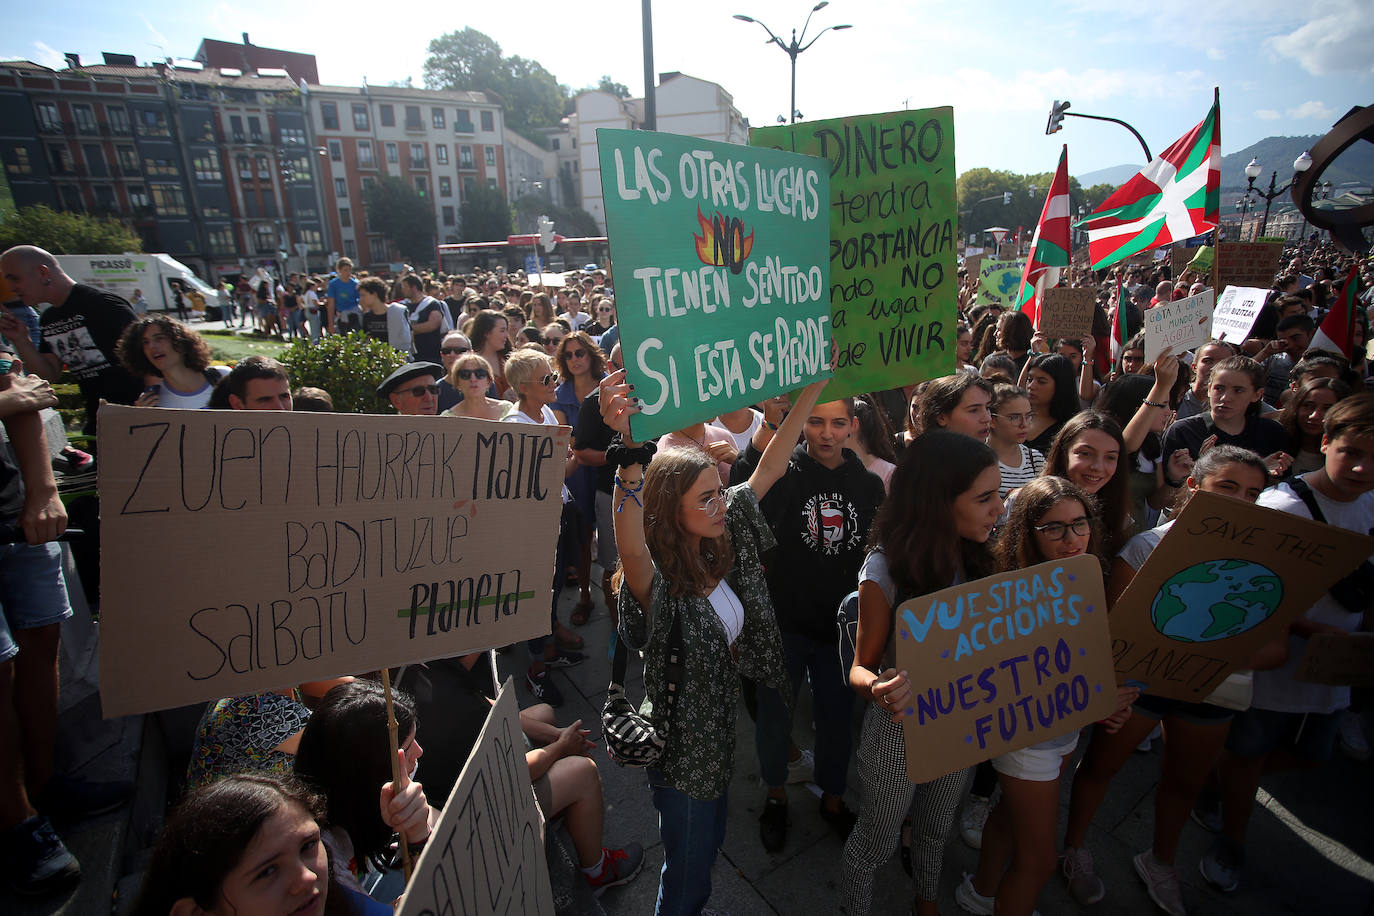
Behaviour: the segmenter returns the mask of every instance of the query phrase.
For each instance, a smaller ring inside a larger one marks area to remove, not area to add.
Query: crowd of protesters
[[[408,356],[376,389],[397,414],[565,426],[571,429],[548,634],[524,645],[529,706],[521,711],[531,789],[544,814],[566,826],[576,875],[596,894],[636,877],[645,853],[637,844],[612,845],[588,728],[558,719],[563,700],[555,673],[607,648],[579,634],[600,599],[626,648],[644,653],[644,712],[665,725],[666,745],[647,775],[664,849],[656,913],[709,913],[712,867],[723,841],[740,706],[754,721],[754,752],[764,784],[759,840],[769,854],[787,847],[791,784],[815,782],[819,815],[844,845],[838,870],[846,913],[869,913],[875,872],[897,852],[913,883],[913,912],[932,916],[952,829],[982,855],[955,895],[969,913],[1027,914],[1057,872],[1079,904],[1106,898],[1086,832],[1126,759],[1161,730],[1166,739],[1151,844],[1132,860],[1153,901],[1167,914],[1186,914],[1177,871],[1179,839],[1190,816],[1217,836],[1196,867],[1214,887],[1232,891],[1244,876],[1246,828],[1262,774],[1283,767],[1319,767],[1335,750],[1370,759],[1357,693],[1295,680],[1296,665],[1311,634],[1366,629],[1366,608],[1329,594],[1202,703],[1184,703],[1121,688],[1111,717],[920,785],[907,780],[902,721],[921,674],[896,668],[894,610],[907,599],[991,574],[1085,554],[1099,560],[1114,603],[1193,494],[1204,489],[1363,533],[1374,530],[1374,402],[1364,350],[1369,293],[1360,300],[1354,354],[1310,346],[1353,261],[1326,245],[1292,249],[1249,338],[1145,361],[1142,335],[1112,344],[1112,327],[1140,328],[1147,309],[1201,290],[1208,278],[1145,263],[1075,278],[1100,290],[1093,332],[1079,339],[1047,340],[1024,314],[979,301],[975,277],[962,275],[953,374],[906,388],[824,402],[823,383],[638,443],[628,421],[640,408],[625,375],[611,279],[602,269],[570,272],[559,288],[530,287],[521,274],[370,276],[341,258],[332,277],[244,277],[224,318],[293,338],[364,332]],[[166,823],[136,911],[150,914],[235,911],[385,912],[366,892],[393,867],[398,846],[422,847],[495,695],[486,654],[408,668],[397,691],[400,761],[389,760],[382,689],[369,672],[216,701],[205,708],[186,780],[187,795]],[[71,884],[80,868],[52,826],[54,796],[94,811],[122,800],[53,776],[58,625],[70,613],[55,539],[66,522],[38,416],[65,370],[78,380],[93,417],[100,400],[150,407],[331,411],[330,391],[296,386],[281,363],[264,356],[217,368],[198,332],[166,314],[139,315],[119,297],[73,283],[45,251],[21,246],[0,256],[0,272],[25,306],[45,305],[36,338],[19,315],[0,312],[0,413],[15,453],[0,459],[0,518],[14,543],[0,548],[0,819],[10,885],[40,895]],[[798,746],[792,712],[801,690],[811,690],[815,747]],[[856,623],[852,666],[840,663],[836,609],[849,601]],[[1068,828],[1057,833],[1061,778],[1072,785]],[[566,622],[556,612],[564,586],[579,597]],[[244,871],[277,862],[267,879]]]

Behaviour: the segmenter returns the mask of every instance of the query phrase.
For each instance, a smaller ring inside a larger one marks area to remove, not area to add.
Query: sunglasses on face
[[[471,348],[455,347],[446,347],[441,349],[441,354],[448,355],[459,355],[465,353],[470,352]]]
[[[475,378],[484,380],[489,378],[489,373],[487,369],[478,368],[476,369],[458,369],[457,374],[460,379],[465,381]]]
[[[566,356],[570,359],[578,359],[588,357],[588,352],[584,349],[579,350],[569,350]]]
[[[437,384],[431,385],[419,385],[405,389],[401,389],[401,392],[417,398],[423,397],[427,394],[433,396],[437,396],[441,390]]]
[[[543,376],[539,379],[540,383],[546,386],[557,384],[560,378],[559,373],[555,372]]]

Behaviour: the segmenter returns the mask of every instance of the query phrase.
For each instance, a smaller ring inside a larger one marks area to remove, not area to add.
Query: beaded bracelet
[[[621,437],[618,433],[606,450],[606,463],[623,468],[637,464],[647,467],[656,451],[656,444],[650,441],[633,448],[625,446]]]
[[[1168,406],[1167,402],[1156,402],[1146,399],[1142,401],[1143,405],[1150,407],[1162,409],[1166,409]]]

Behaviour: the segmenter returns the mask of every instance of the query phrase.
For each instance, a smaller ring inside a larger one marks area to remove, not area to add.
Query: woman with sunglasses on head
[[[1030,916],[1039,893],[1054,872],[1061,774],[1078,743],[1077,728],[1044,741],[995,757],[991,762],[1003,793],[982,831],[981,853],[976,873],[966,877],[954,896],[961,907],[970,913],[1005,916]],[[1022,487],[1007,523],[1000,531],[996,548],[998,565],[1005,572],[1049,561],[1062,561],[1085,554],[1096,554],[1098,546],[1098,520],[1095,500],[1079,487],[1060,477],[1039,477]],[[1128,689],[1118,691],[1118,711],[1103,723],[1106,730],[1114,733],[1130,715],[1130,705],[1139,691]]]
[[[640,411],[621,370],[606,377],[600,384],[599,401],[604,422],[619,434],[606,456],[616,467],[614,528],[621,561],[614,582],[618,590],[619,635],[629,649],[644,650],[645,714],[661,713],[666,707],[667,642],[677,620],[682,649],[682,675],[661,761],[647,772],[665,853],[655,913],[659,916],[701,913],[711,894],[711,869],[725,834],[728,788],[733,770],[740,674],[784,692],[787,688],[781,640],[759,557],[775,543],[758,503],[785,472],[791,451],[826,382],[808,385],[764,451],[748,482],[724,489],[714,461],[699,449],[671,448],[659,451],[631,440],[630,417]]]
[[[1220,755],[1234,711],[1210,702],[1193,703],[1145,694],[1134,702],[1134,714],[1119,731],[1094,731],[1074,778],[1061,867],[1071,894],[1081,905],[1096,902],[1105,895],[1105,886],[1095,872],[1092,855],[1086,847],[1088,829],[1115,776],[1154,727],[1162,725],[1165,738],[1160,784],[1156,793],[1152,847],[1134,857],[1135,870],[1147,886],[1151,898],[1161,909],[1175,916],[1185,916],[1174,860],[1185,822],[1211,768]],[[1255,502],[1267,484],[1267,466],[1257,453],[1231,445],[1218,445],[1205,452],[1192,467],[1173,509],[1175,519],[1195,492],[1206,491]],[[1107,593],[1109,607],[1114,605],[1174,522],[1169,522],[1133,537],[1119,552],[1112,564]],[[1258,651],[1250,667],[1274,667],[1287,655],[1286,634]]]
[[[556,363],[562,380],[557,389],[552,409],[560,424],[572,427],[576,425],[582,401],[597,391],[597,385],[605,375],[605,362],[602,354],[586,331],[574,331],[561,342],[556,353]],[[577,567],[580,596],[569,620],[576,626],[585,625],[594,606],[590,593],[592,538],[595,520],[596,468],[580,466],[566,481],[581,516],[578,527],[579,543]],[[580,648],[582,643],[579,638],[571,648]]]
[[[510,402],[490,396],[491,374],[488,362],[476,353],[469,351],[458,356],[449,370],[446,381],[457,393],[461,399],[443,413],[453,417],[489,420],[502,420],[516,407]]]

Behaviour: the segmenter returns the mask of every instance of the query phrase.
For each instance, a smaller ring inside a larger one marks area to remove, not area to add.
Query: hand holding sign
[[[631,441],[630,417],[639,412],[639,407],[630,393],[635,387],[625,382],[626,370],[621,368],[604,377],[598,384],[599,394],[599,404],[603,420],[610,428],[621,434],[623,442],[627,444]]]
[[[904,670],[899,672],[895,669],[890,668],[880,674],[873,684],[872,689],[874,700],[882,705],[885,710],[889,712],[892,721],[897,722],[912,711],[909,705],[911,687],[908,672]]]
[[[400,778],[382,785],[380,792],[380,806],[382,819],[390,827],[409,845],[416,845],[425,841],[430,835],[432,810],[429,805],[421,783],[410,781],[404,750],[397,750]]]

